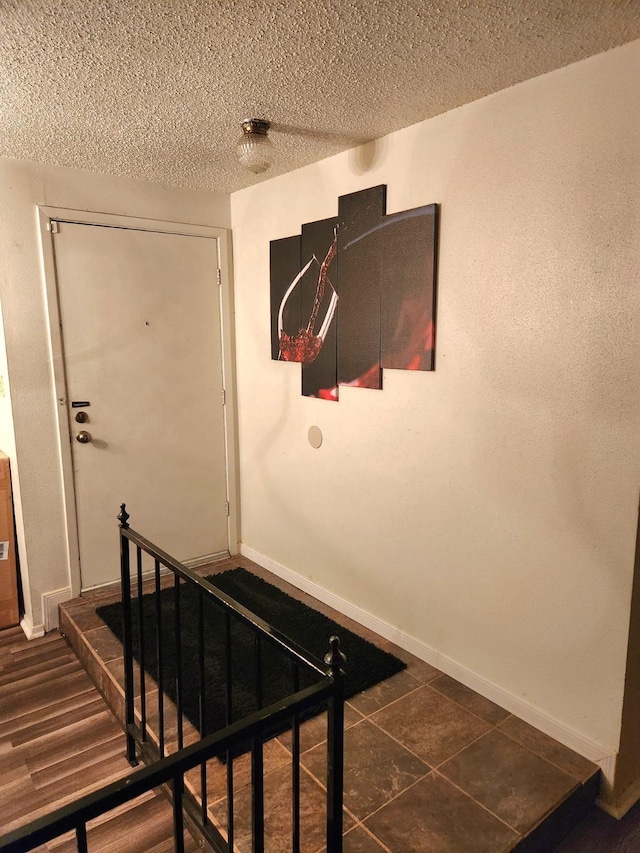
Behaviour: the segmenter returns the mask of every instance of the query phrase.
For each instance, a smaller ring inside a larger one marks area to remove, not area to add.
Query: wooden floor
[[[552,853],[638,853],[640,849],[640,803],[637,803],[621,820],[617,820],[598,808],[594,809],[570,834]]]
[[[28,642],[20,628],[0,630],[0,835],[20,826],[130,773],[131,769],[124,757],[124,734],[67,643],[55,632]],[[131,804],[89,824],[89,850],[104,853],[168,853],[173,850],[172,810],[162,793],[151,792]],[[38,849],[65,853],[76,849],[74,840],[67,836]],[[190,836],[185,836],[186,851],[199,849]]]

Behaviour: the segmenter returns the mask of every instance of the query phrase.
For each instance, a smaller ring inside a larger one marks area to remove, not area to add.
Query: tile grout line
[[[386,704],[379,707],[367,714],[359,710],[356,706],[351,703],[352,708],[353,707],[362,714],[364,719],[368,719],[375,714],[391,706],[422,689],[428,686],[428,684],[422,684],[418,683],[416,687]],[[372,687],[367,689],[373,689]]]
[[[360,820],[355,828],[359,827],[379,844],[383,850],[387,853],[394,853],[387,845],[383,843],[381,839],[377,836]],[[322,853],[322,851],[319,852]]]
[[[407,747],[396,738],[372,720],[370,720],[378,729],[398,743],[404,749],[419,760],[429,768],[429,772],[422,777],[423,780],[429,773],[436,772],[438,776],[444,779],[458,789],[466,796],[502,823],[518,833],[518,831],[480,802],[468,792],[461,788],[450,780],[443,774],[439,770],[444,764],[487,735],[490,732],[485,732],[467,744],[451,756],[443,761],[436,765],[431,765],[418,755]],[[408,790],[416,783],[413,783],[382,806],[383,807]],[[368,815],[366,819],[372,816]]]
[[[357,821],[356,824],[343,834],[343,839],[348,835],[352,834],[358,828],[362,830],[368,837],[372,838],[381,849],[387,853],[393,853],[371,830],[366,827],[362,821]],[[324,844],[319,848],[314,853],[326,853],[326,845]]]
[[[432,687],[432,682],[429,682],[428,686],[432,688],[438,695],[446,699],[456,705],[464,711],[494,729],[497,728],[497,724],[493,724],[475,712],[467,708],[463,705],[443,692],[437,689],[437,687]],[[514,715],[509,714],[509,718]],[[481,693],[476,695],[481,696]],[[444,672],[443,675],[447,675]],[[477,691],[471,691],[475,693]],[[434,679],[435,681],[439,679]],[[467,688],[470,690],[472,688]],[[486,701],[491,701],[490,699]],[[450,678],[450,676],[446,676]],[[454,680],[456,679],[451,679]],[[462,682],[457,682],[460,683]],[[486,697],[481,697],[484,698]],[[497,703],[492,703],[495,704]],[[496,706],[499,707],[501,706]],[[506,709],[501,709],[504,710]],[[503,722],[505,721],[500,721]]]
[[[383,727],[373,720],[369,718],[365,719],[374,726],[381,732],[387,736],[401,747],[405,751],[417,759],[423,764],[429,768],[429,772],[436,768],[404,744],[395,736],[386,731]]]
[[[523,838],[526,836],[478,800],[473,795],[466,791],[442,772],[441,768],[450,761],[487,735],[490,734],[490,730],[465,746],[433,768],[438,775],[447,781],[467,796],[500,821],[516,832]],[[581,785],[578,783],[567,793],[571,794]],[[552,810],[551,808],[541,819],[540,822],[545,819]],[[531,750],[527,750],[543,760],[541,756]],[[527,834],[534,829],[537,824],[535,824],[528,830]],[[573,777],[565,773],[569,778],[573,779]],[[517,744],[517,742],[510,738],[513,742]],[[498,729],[494,726],[493,731]],[[567,798],[563,798],[562,802]],[[558,808],[557,804],[554,808]]]
[[[485,805],[479,801],[473,796],[443,774],[434,769],[434,771],[438,776],[451,785],[479,806],[490,815],[514,832],[515,832],[519,840],[525,837],[520,831],[498,815],[493,812]]]
[[[535,751],[520,743],[498,727],[513,715],[510,715],[499,723],[493,725],[475,713],[470,711],[444,694],[434,688],[440,695],[457,705],[490,727],[490,728],[438,764],[434,765],[430,765],[427,761],[408,747],[392,734],[382,727],[379,723],[372,719],[375,714],[411,695],[423,687],[431,686],[429,684],[422,684],[395,700],[371,713],[369,716],[365,716],[348,728],[353,728],[366,720],[373,724],[377,729],[389,737],[405,750],[430,768],[429,772],[422,777],[418,781],[425,778],[431,772],[436,772],[439,777],[444,779],[488,813],[517,834],[521,838],[527,837],[510,824],[492,811],[486,806],[475,798],[473,795],[466,791],[441,772],[441,768],[450,761],[493,731],[498,731],[510,740],[548,763],[555,768],[577,783],[571,790],[571,793],[584,784],[581,780],[564,770]],[[397,797],[394,797],[358,823],[362,824],[362,821],[368,819],[379,810],[392,802]],[[412,783],[396,796],[399,796],[409,790],[416,783]],[[321,743],[309,748],[308,752],[321,745]],[[308,771],[305,765],[304,769],[315,779],[316,777]],[[534,824],[529,831],[533,830],[537,824]],[[548,815],[541,817],[541,821],[545,819]],[[320,785],[320,781],[316,779]],[[304,753],[300,756],[303,757]]]
[[[436,774],[437,776],[450,784],[475,803],[491,816],[496,818],[502,824],[515,833],[517,837],[514,841],[519,843],[524,837],[520,832],[493,813],[487,807],[475,800],[472,796],[433,769],[399,793],[386,803],[381,806],[363,819],[362,823],[370,819],[385,808],[395,800],[432,774]],[[380,840],[374,835],[377,841]],[[513,850],[513,846],[509,849]]]
[[[461,708],[494,728],[496,728],[508,719],[514,716],[514,715],[495,703],[470,688],[466,688],[488,702],[489,702],[507,713],[507,717],[506,717],[498,723],[491,723],[479,714],[466,707],[456,700],[449,696],[444,692],[438,689],[434,682],[438,681],[442,677],[450,678],[453,681],[457,681],[443,672],[442,675],[438,676],[426,685],[431,687],[442,696],[443,696],[453,702]],[[463,682],[455,682],[461,684]],[[465,687],[467,685],[461,685]]]
[[[493,729],[497,729],[499,724],[492,724],[474,712],[468,709],[445,694],[435,688],[431,688],[431,682],[420,685],[414,689],[372,712],[364,719],[370,719],[376,714],[396,704],[421,689],[430,688],[436,692],[438,696],[452,703],[466,713],[469,714],[485,725],[491,728],[484,734]],[[509,717],[514,716],[510,714]],[[506,722],[504,720],[500,722]]]
[[[478,737],[474,739],[461,748],[451,755],[433,767],[434,770],[438,770],[444,766],[447,763],[453,759],[457,756],[489,734],[490,734],[491,730],[483,733]]]
[[[420,782],[427,778],[434,771],[431,769],[425,774],[417,779],[404,789],[396,794],[389,800],[374,810],[359,822],[363,823],[370,819],[397,799],[411,789]]]
[[[349,728],[353,728],[362,724],[365,720],[369,722],[381,732],[387,736],[396,743],[404,750],[418,760],[428,768],[427,772],[389,800],[361,820],[366,820],[390,803],[399,796],[407,791],[431,773],[435,771],[449,760],[480,739],[490,732],[483,732],[480,736],[464,746],[453,755],[436,765],[432,765],[419,755],[405,745],[376,722],[369,717],[365,717],[363,720],[359,721]],[[493,813],[466,791],[464,794],[479,805],[486,811],[493,815]],[[311,775],[324,789],[324,785],[307,769],[306,765],[302,765],[309,775]],[[501,823],[505,823],[502,819],[494,815]],[[438,775],[445,779],[448,778],[439,773]],[[312,747],[308,752],[316,747]],[[507,824],[509,828],[514,829]]]
[[[488,731],[484,732],[476,738],[463,746],[459,750],[436,765],[431,765],[423,758],[412,750],[368,716],[364,716],[352,725],[347,730],[354,728],[367,720],[376,728],[395,742],[404,750],[417,759],[428,768],[427,772],[386,802],[360,820],[350,809],[343,805],[344,810],[354,821],[354,826],[347,831],[350,832],[354,829],[359,826],[374,838],[374,840],[382,845],[384,850],[388,850],[371,830],[364,825],[364,821],[370,818],[409,790],[433,772],[440,778],[449,783],[486,812],[516,834],[519,840],[525,837],[521,832],[498,815],[493,812],[486,806],[442,773],[440,769],[448,762],[464,751],[469,747],[476,743],[492,731],[497,730],[498,726],[492,726]],[[326,786],[302,761],[305,752],[301,756],[301,768],[306,774],[311,779],[318,784],[321,789],[326,793]],[[428,685],[420,685],[419,687],[411,691],[398,699],[388,704],[390,705],[394,704],[407,696]],[[326,742],[325,740],[309,748],[306,752],[306,754]],[[266,776],[271,775],[282,768],[277,767],[270,771]],[[525,746],[524,748],[528,751],[540,758],[544,758]],[[389,706],[383,706],[371,714],[373,715]],[[278,741],[283,748],[291,755],[290,751],[285,745]],[[222,796],[217,802],[224,800],[226,798]],[[576,785],[571,791],[575,790],[580,785]],[[569,778],[576,778],[571,776],[564,771]],[[488,725],[487,721],[477,717]],[[508,738],[514,742],[519,743],[512,738]],[[540,820],[545,820],[546,815]],[[319,853],[322,853],[322,847]],[[507,737],[506,733],[502,733]],[[531,829],[535,829],[534,825]]]
[[[389,800],[380,806],[365,817],[360,819],[349,809],[343,805],[344,810],[352,816],[356,822],[356,824],[361,824],[398,797],[428,776],[432,772],[432,768],[416,755],[414,753],[410,753],[424,764],[428,769],[426,773],[421,776]],[[305,765],[301,763],[302,769],[326,791],[326,787]],[[382,733],[387,734],[384,730],[379,727],[377,727]],[[356,725],[360,725],[364,720],[356,724]],[[400,741],[395,741],[401,746]]]
[[[539,753],[521,743],[500,728],[500,726],[515,715],[511,714],[497,724],[491,724],[486,720],[463,706],[439,690],[430,682],[419,687],[431,687],[441,696],[450,701],[485,724],[491,727],[438,764],[432,766],[422,757],[409,748],[396,737],[385,729],[376,721],[372,719],[375,714],[411,695],[417,691],[412,691],[382,707],[365,718],[400,745],[404,749],[424,763],[431,767],[433,771],[438,771],[438,775],[445,779],[502,823],[525,838],[518,830],[489,809],[468,792],[458,786],[444,774],[440,770],[446,763],[452,760],[458,755],[493,731],[498,732],[513,742],[561,772],[576,783],[569,793],[570,794],[585,784],[582,780],[570,773]],[[437,676],[434,682],[441,676]],[[546,814],[541,820],[545,820]]]
[[[524,744],[513,736],[496,726],[496,731],[498,731],[514,743],[545,761],[558,770],[577,782],[579,786],[583,786],[593,774],[591,774],[585,781],[569,772],[558,764],[530,747]],[[594,772],[598,771],[598,766],[594,764]]]

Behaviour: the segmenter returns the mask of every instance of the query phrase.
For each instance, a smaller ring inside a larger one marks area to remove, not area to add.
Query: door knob
[[[76,435],[76,440],[80,443],[90,443],[92,438],[90,433],[84,430],[80,430]]]

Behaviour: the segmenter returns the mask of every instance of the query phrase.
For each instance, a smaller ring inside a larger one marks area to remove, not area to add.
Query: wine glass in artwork
[[[309,364],[315,360],[321,351],[335,314],[338,301],[338,294],[328,278],[328,269],[335,256],[337,248],[337,228],[335,228],[332,243],[321,263],[314,254],[294,278],[284,294],[279,307],[278,320],[279,360]],[[288,334],[284,329],[284,317],[287,304],[297,287],[303,287],[310,279],[315,285],[315,294],[312,309],[306,326],[302,326],[293,334]],[[324,316],[317,330],[318,317],[327,287],[330,288],[330,295]]]

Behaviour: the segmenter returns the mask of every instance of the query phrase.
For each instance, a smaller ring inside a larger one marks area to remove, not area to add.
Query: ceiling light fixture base
[[[271,126],[269,121],[261,119],[252,118],[243,120],[241,124],[244,134],[249,134],[254,133],[266,136]]]
[[[243,167],[256,174],[266,171],[270,167],[273,151],[273,145],[267,134],[271,125],[269,121],[262,119],[252,118],[243,120],[241,124],[243,132],[242,136],[238,143],[237,150],[239,162]]]

